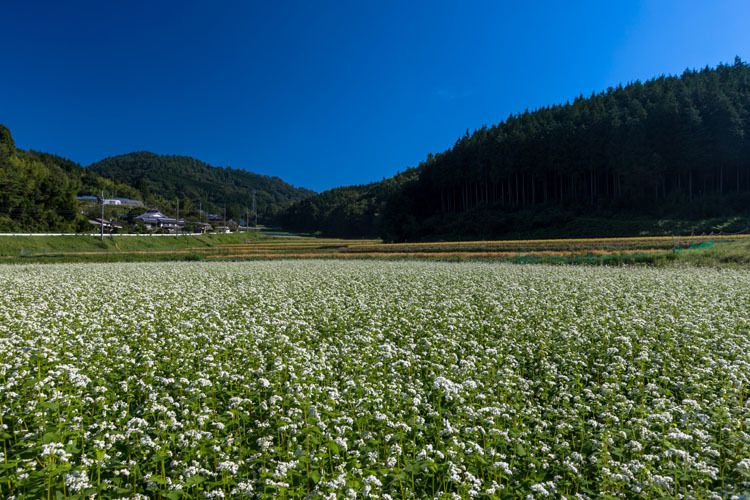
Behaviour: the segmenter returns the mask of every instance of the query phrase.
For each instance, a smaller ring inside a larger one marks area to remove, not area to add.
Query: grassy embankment
[[[64,262],[77,261],[100,262],[197,260],[236,260],[290,258],[426,259],[447,261],[486,260],[531,263],[613,265],[627,264],[662,265],[677,263],[718,267],[750,267],[750,238],[746,235],[715,235],[707,236],[517,240],[442,242],[385,244],[377,240],[349,240],[236,233],[232,234],[168,237],[135,236],[98,238],[89,236],[19,237],[0,237],[0,262]]]
[[[261,258],[320,258],[423,259],[453,261],[472,260],[506,261],[524,263],[618,265],[623,264],[664,265],[684,262],[690,264],[729,267],[750,267],[747,257],[750,235],[704,235],[698,236],[568,239],[514,240],[386,244],[373,240],[351,240],[296,238],[287,238],[282,240],[262,239],[252,245],[231,245],[220,254],[206,257],[210,259],[232,260]]]
[[[750,268],[750,239],[746,239],[741,241],[725,242],[708,247],[689,250],[678,253],[677,261],[683,263],[700,266],[732,268]]]
[[[171,260],[196,260],[207,254],[218,254],[225,245],[246,245],[258,240],[259,236],[253,233],[234,233],[230,234],[210,234],[195,236],[106,236],[102,239],[92,236],[0,236],[0,262],[36,262],[95,261],[148,261]]]

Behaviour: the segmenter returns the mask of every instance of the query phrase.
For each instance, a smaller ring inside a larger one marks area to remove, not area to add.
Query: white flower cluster
[[[0,463],[0,497],[193,498],[668,498],[740,498],[750,484],[748,389],[750,382],[750,275],[747,271],[519,266],[485,263],[280,261],[276,262],[0,266]]]

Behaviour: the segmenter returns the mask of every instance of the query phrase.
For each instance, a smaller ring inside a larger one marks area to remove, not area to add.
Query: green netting
[[[697,249],[706,248],[710,247],[714,245],[714,240],[709,240],[711,241],[700,243],[696,243],[690,244],[687,248],[688,250],[692,250]],[[685,249],[681,248],[675,248],[674,251],[676,252],[680,252]]]

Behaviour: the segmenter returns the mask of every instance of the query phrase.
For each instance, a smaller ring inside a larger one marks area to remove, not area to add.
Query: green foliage
[[[718,242],[712,245],[698,246],[677,253],[678,262],[701,266],[712,267],[746,268],[750,267],[750,241],[741,241],[737,242]]]
[[[69,174],[54,157],[16,149],[10,133],[6,127],[0,125],[0,231],[72,230],[76,227],[78,216],[75,196],[81,180]]]
[[[105,236],[102,240],[98,237],[85,235],[27,236],[0,236],[0,257],[34,257],[64,255],[77,260],[95,253],[107,254],[121,257],[128,252],[175,252],[188,249],[218,249],[223,245],[237,245],[257,241],[259,237],[256,233],[242,233],[164,236]],[[167,254],[166,257],[178,258],[177,254]]]
[[[172,213],[176,210],[176,200],[180,199],[187,212],[181,208],[180,214],[197,214],[199,204],[206,211],[223,216],[224,206],[227,210],[227,218],[238,220],[251,208],[252,189],[256,189],[256,203],[260,222],[269,226],[277,222],[279,212],[290,203],[312,195],[313,191],[292,186],[275,177],[265,176],[242,170],[224,167],[213,167],[194,158],[179,156],[158,155],[148,152],[137,152],[105,159],[89,166],[88,170],[105,178],[123,182],[138,189],[147,203],[158,206]]]
[[[8,128],[0,124],[0,161],[9,158],[15,151],[15,145],[10,132]]]
[[[288,207],[281,215],[281,222],[285,230],[302,233],[319,233],[325,236],[340,237],[373,237],[378,235],[385,205],[390,196],[400,191],[404,185],[416,179],[418,174],[418,168],[411,168],[393,177],[371,184],[335,188],[297,202]]]

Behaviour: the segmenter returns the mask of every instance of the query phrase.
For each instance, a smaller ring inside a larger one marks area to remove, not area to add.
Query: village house
[[[196,227],[195,231],[199,233],[207,233],[213,230],[212,224],[200,222],[198,223],[194,223],[195,229]]]
[[[89,223],[98,228],[101,229],[103,225],[103,230],[110,233],[116,230],[120,230],[124,227],[120,225],[105,219],[97,218],[95,219],[89,219]]]
[[[104,199],[98,196],[88,195],[84,195],[82,196],[78,196],[76,197],[78,201],[95,204],[112,205],[122,205],[136,207],[142,207],[143,205],[142,201],[126,198],[121,198],[121,197],[109,199],[104,198]]]
[[[166,229],[174,232],[179,231],[184,224],[184,221],[168,217],[160,212],[158,209],[151,209],[141,215],[135,217],[135,220],[144,223],[147,229],[152,230],[157,228]]]
[[[118,197],[119,198],[115,198],[115,200],[119,201],[121,206],[122,205],[123,205],[135,207],[140,207],[144,206],[142,202],[138,200],[131,199]]]

